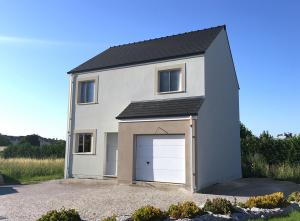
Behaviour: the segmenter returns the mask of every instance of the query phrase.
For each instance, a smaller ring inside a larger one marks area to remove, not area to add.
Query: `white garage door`
[[[185,183],[185,142],[184,135],[141,135],[137,136],[136,145],[136,180],[153,181],[165,182],[180,183]]]

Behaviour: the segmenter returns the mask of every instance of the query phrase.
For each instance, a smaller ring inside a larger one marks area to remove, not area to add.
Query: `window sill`
[[[88,105],[99,104],[97,102],[93,102],[85,103],[79,103],[78,101],[77,105]]]
[[[181,93],[185,93],[187,91],[182,90],[180,91],[175,91],[161,92],[157,92],[158,95],[171,94]]]
[[[73,151],[73,155],[94,155],[96,154],[92,152],[80,153],[74,153]]]

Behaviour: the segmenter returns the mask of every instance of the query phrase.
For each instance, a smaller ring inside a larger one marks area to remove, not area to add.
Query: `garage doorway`
[[[185,175],[185,135],[137,135],[136,138],[136,180],[145,181],[170,182],[168,183],[185,183],[186,178]]]

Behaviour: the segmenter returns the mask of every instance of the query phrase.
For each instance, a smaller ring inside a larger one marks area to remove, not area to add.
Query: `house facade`
[[[239,135],[239,87],[232,58],[225,25],[212,28],[176,35],[112,47],[91,59],[69,72],[69,109],[65,169],[65,178],[92,178],[103,179],[107,177],[117,179],[119,183],[152,182],[178,183],[193,191],[199,190],[207,186],[218,182],[241,178],[240,140]]]

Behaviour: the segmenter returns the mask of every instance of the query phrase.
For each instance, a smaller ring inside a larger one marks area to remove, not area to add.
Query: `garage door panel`
[[[184,135],[146,135],[144,136],[137,136],[136,157],[136,179],[139,180],[180,183],[185,183],[185,142]]]

